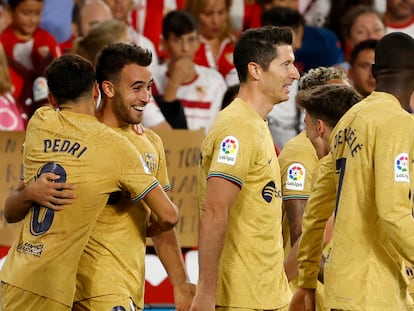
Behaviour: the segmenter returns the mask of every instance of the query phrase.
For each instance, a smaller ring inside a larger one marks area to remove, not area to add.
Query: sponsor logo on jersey
[[[293,190],[304,190],[306,173],[306,169],[305,168],[302,164],[298,163],[293,163],[288,167],[287,172],[286,189]]]
[[[408,153],[401,153],[395,158],[394,169],[394,175],[395,181],[400,182],[410,182],[409,169],[409,160]]]
[[[276,184],[272,181],[270,181],[263,187],[262,194],[263,199],[267,202],[270,203],[274,197],[278,198],[282,198],[282,192],[281,190],[277,188]]]
[[[44,249],[44,244],[37,244],[37,245],[29,243],[29,242],[22,242],[18,244],[16,250],[18,251],[16,252],[32,255],[39,257],[41,256]]]
[[[237,155],[239,150],[239,142],[237,138],[233,136],[226,136],[222,141],[220,145],[220,150],[218,155],[217,162],[225,164],[234,165],[236,164]]]

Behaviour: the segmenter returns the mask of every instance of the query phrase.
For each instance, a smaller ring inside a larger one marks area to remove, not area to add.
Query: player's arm
[[[375,200],[377,204],[379,220],[382,226],[382,230],[398,252],[403,257],[412,264],[414,263],[414,223],[412,203],[413,199],[414,172],[412,162],[413,161],[411,149],[407,147],[412,145],[412,135],[407,135],[407,126],[412,126],[407,124],[401,124],[401,127],[395,129],[396,136],[401,138],[393,140],[382,140],[385,142],[377,146],[374,151],[375,175]],[[377,137],[388,137],[389,133],[389,128],[384,128],[382,133],[378,130]],[[404,161],[406,161],[406,167]]]
[[[336,192],[332,162],[332,158],[330,154],[324,158],[322,165],[318,166],[314,172],[314,176],[312,179],[312,189],[304,213],[302,225],[302,236],[299,243],[298,256],[299,269],[298,288],[291,302],[289,310],[295,311],[310,308],[305,310],[313,310],[314,306],[314,296],[319,270],[320,260],[322,253],[322,244],[325,227],[327,220],[332,214],[335,207]]]
[[[174,291],[174,300],[176,311],[188,311],[195,293],[195,285],[190,283],[187,275],[181,250],[175,229],[171,229],[160,234],[152,237],[153,243],[158,256],[167,272]]]
[[[159,184],[147,193],[143,199],[149,208],[155,213],[156,217],[159,227],[160,231],[166,231],[172,229],[177,223],[179,219],[178,216],[178,209],[165,192],[163,188]]]
[[[289,282],[295,278],[298,274],[298,260],[297,262],[298,249],[300,238],[299,238],[294,244],[284,262],[284,265],[285,273]]]
[[[205,200],[203,208],[203,212],[200,218],[199,239],[199,279],[197,288],[197,292],[192,304],[191,311],[214,310],[216,297],[216,291],[218,279],[218,270],[220,257],[224,243],[227,226],[228,216],[228,211],[235,200],[240,190],[239,186],[223,178],[217,177],[211,177],[207,180]]]
[[[72,204],[76,196],[72,191],[76,189],[75,185],[64,183],[58,183],[53,181],[59,179],[59,175],[52,173],[44,173],[35,181],[33,181],[25,185],[22,180],[17,187],[13,187],[5,202],[4,215],[7,222],[12,223],[20,221],[24,218],[27,212],[32,206],[35,201],[40,205],[56,211],[62,210],[64,206]],[[64,190],[72,190],[70,191],[62,191]]]
[[[291,246],[293,247],[295,243],[300,236],[302,232],[302,220],[307,200],[305,199],[291,199],[283,201],[284,206],[288,219],[290,232]]]

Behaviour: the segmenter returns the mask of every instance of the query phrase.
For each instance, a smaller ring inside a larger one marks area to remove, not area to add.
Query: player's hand
[[[295,292],[290,303],[288,311],[315,311],[315,289],[312,289],[298,288]]]
[[[42,206],[49,208],[55,211],[61,211],[65,205],[71,205],[76,197],[76,196],[72,191],[76,189],[76,186],[71,184],[65,183],[59,183],[54,180],[58,180],[60,176],[56,174],[52,173],[43,173],[36,181],[28,183],[26,187],[27,196],[32,200],[36,202]],[[63,191],[65,190],[71,190],[69,191]]]
[[[132,127],[134,131],[137,135],[142,135],[144,134],[146,129],[145,128],[141,123],[139,124],[133,124]]]
[[[190,308],[190,311],[215,311],[215,297],[213,296],[210,297],[199,293],[197,293],[194,298],[192,304]]]
[[[178,85],[180,85],[186,82],[189,78],[189,77],[193,77],[197,75],[197,73],[195,69],[195,65],[192,59],[188,57],[182,57],[174,62],[169,69],[169,81]]]
[[[194,297],[195,293],[196,286],[193,284],[186,281],[178,285],[174,286],[173,291],[174,289],[174,299],[176,311],[187,311],[189,310]]]

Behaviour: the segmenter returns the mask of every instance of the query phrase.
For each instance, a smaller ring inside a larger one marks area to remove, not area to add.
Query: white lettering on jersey
[[[237,155],[239,150],[239,142],[237,138],[233,136],[226,136],[222,141],[220,145],[220,150],[218,155],[217,162],[225,164],[234,165],[236,164]]]
[[[306,173],[306,169],[305,168],[302,164],[298,163],[294,163],[289,166],[287,170],[286,189],[293,190],[304,190]]]
[[[409,160],[408,153],[401,153],[395,158],[394,169],[394,178],[396,182],[410,182],[409,169],[409,165],[410,161]]]

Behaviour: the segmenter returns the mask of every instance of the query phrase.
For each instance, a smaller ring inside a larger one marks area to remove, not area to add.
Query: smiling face
[[[140,66],[136,64],[129,64],[124,67],[120,75],[120,80],[116,83],[114,83],[114,95],[112,99],[112,111],[121,126],[129,124],[137,124],[142,121],[144,109],[151,99],[151,87],[153,82],[152,75],[148,67]]]
[[[278,56],[270,64],[268,69],[262,73],[261,79],[262,89],[263,93],[276,104],[288,100],[289,96],[290,86],[292,85],[293,81],[299,79],[299,73],[293,63],[294,61],[294,55],[292,46],[288,45],[277,46],[278,52]]]
[[[396,22],[399,21],[404,23],[410,20],[412,17],[414,6],[414,1],[412,0],[387,0],[386,3],[386,18],[389,18],[392,22]]]

